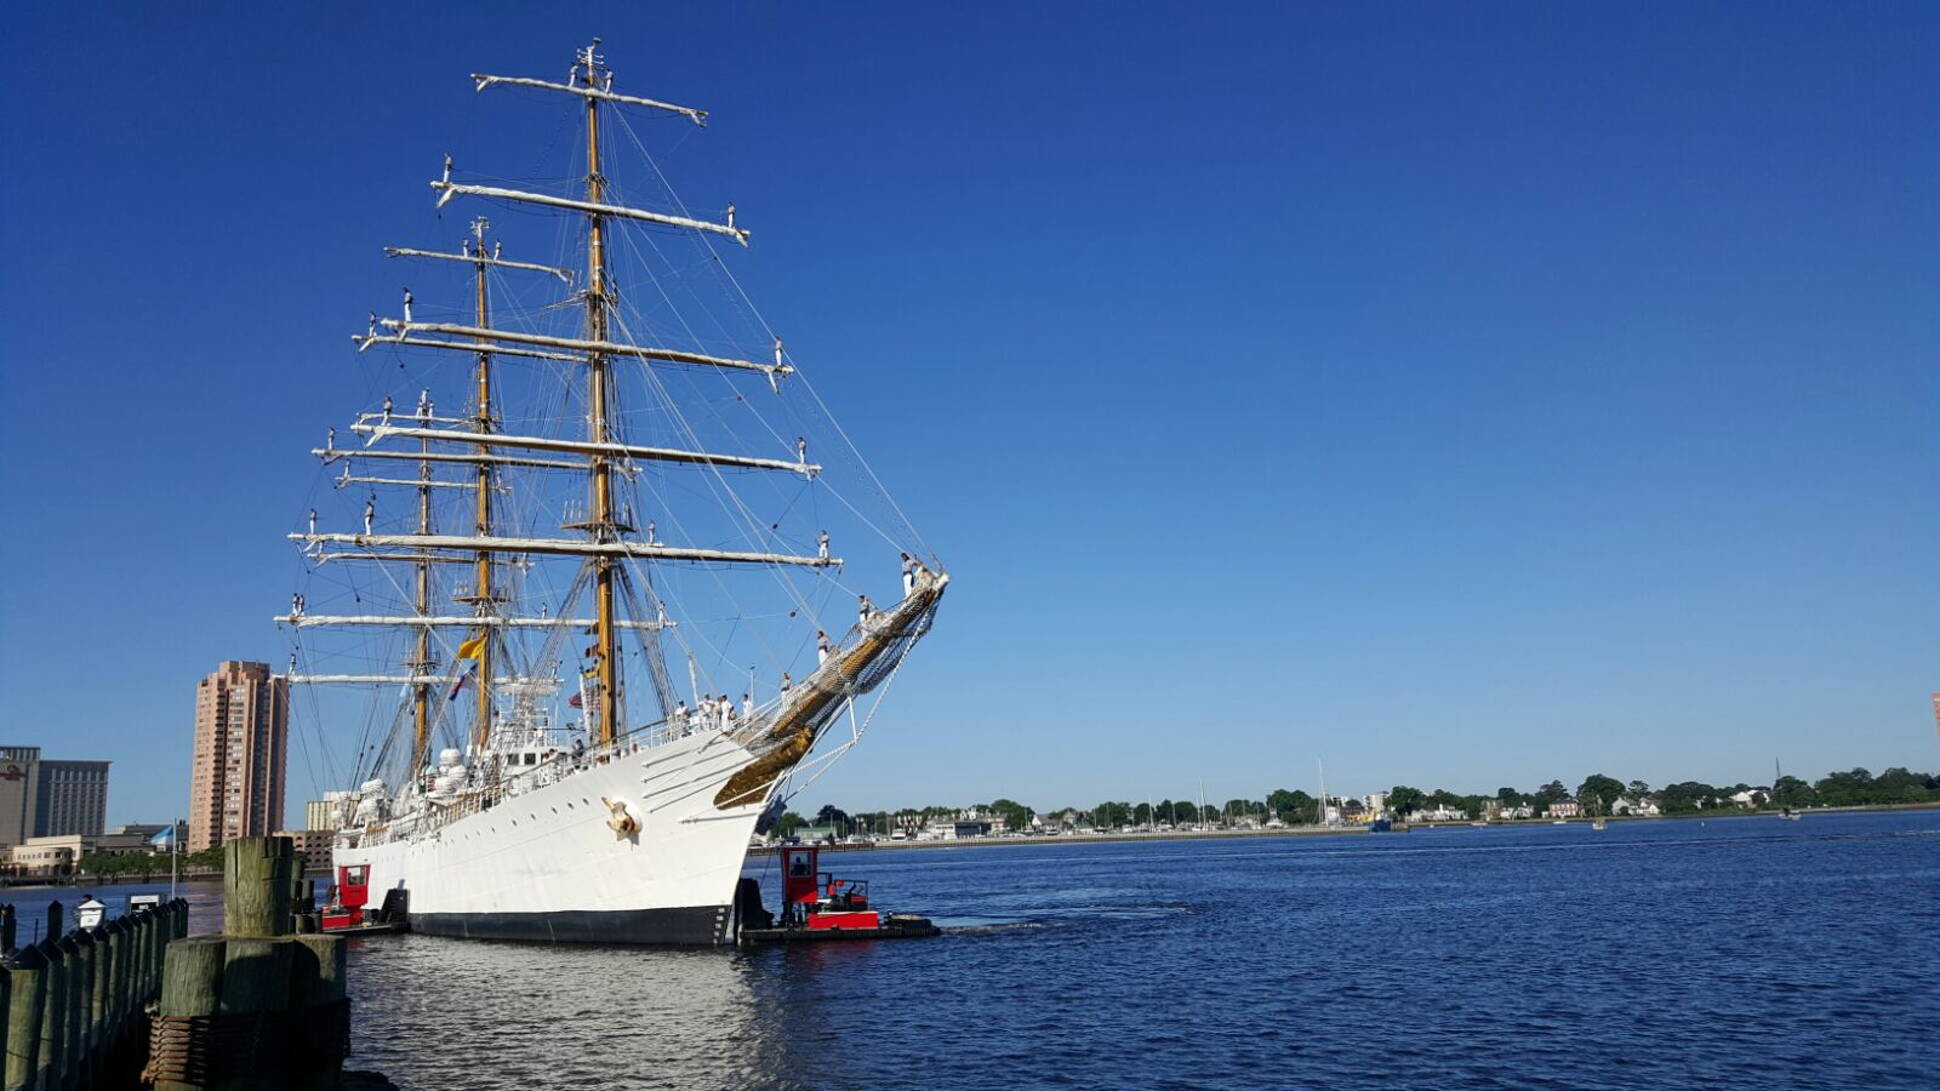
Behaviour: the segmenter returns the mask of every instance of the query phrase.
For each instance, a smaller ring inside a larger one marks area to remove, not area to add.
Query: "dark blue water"
[[[1932,1088],[1940,1084],[1930,995],[1940,976],[1940,812],[1625,823],[1598,834],[1585,825],[1263,840],[889,850],[825,856],[825,868],[872,881],[879,905],[927,913],[951,930],[941,939],[736,952],[543,948],[407,937],[365,940],[353,956],[357,1066],[378,1069],[409,1089],[578,1087],[977,1088],[997,1087]]]

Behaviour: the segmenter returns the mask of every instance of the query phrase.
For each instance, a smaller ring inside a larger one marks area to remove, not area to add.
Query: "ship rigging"
[[[669,189],[664,209],[629,201],[609,177],[609,112],[629,108],[703,125],[706,112],[616,92],[597,41],[577,53],[568,82],[474,74],[475,89],[506,88],[577,97],[585,144],[576,190],[570,197],[465,176],[448,156],[432,185],[438,209],[458,199],[491,202],[576,228],[561,261],[512,256],[481,215],[456,251],[392,244],[390,259],[468,274],[463,312],[435,311],[405,287],[399,314],[373,315],[353,340],[360,357],[431,362],[414,405],[389,393],[312,451],[352,510],[350,529],[323,527],[314,508],[292,534],[314,582],[342,568],[331,586],[354,601],[312,610],[303,591],[277,619],[295,639],[290,682],[361,689],[396,714],[371,721],[341,784],[337,861],[367,868],[378,886],[405,891],[414,927],[469,936],[614,942],[731,942],[733,881],[755,823],[859,741],[903,659],[930,627],[948,578],[744,295],[710,239],[751,240],[732,204],[717,219],[691,213]],[[850,562],[829,548],[828,515],[847,513],[902,558],[902,597],[880,610],[860,591],[854,625],[833,621]],[[696,268],[727,281],[747,332],[735,337],[715,305],[700,307],[720,335],[710,344],[676,305],[681,270]],[[614,266],[623,253],[644,270],[638,293],[657,302],[653,316],[632,305]],[[849,497],[825,457],[810,458],[809,424],[822,423],[814,449],[841,454],[865,493]],[[464,362],[461,409],[440,414],[435,390],[454,386],[453,357]],[[749,605],[742,572],[767,572],[766,608]],[[699,262],[669,258],[673,235],[699,244]],[[734,662],[757,648],[770,659],[768,679]],[[665,182],[631,125],[615,113],[621,131]],[[667,662],[668,641],[685,656],[685,687]],[[536,304],[533,283],[569,293]],[[864,513],[871,496],[888,510]]]

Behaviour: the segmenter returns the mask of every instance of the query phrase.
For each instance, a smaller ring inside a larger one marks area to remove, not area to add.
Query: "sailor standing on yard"
[[[788,693],[792,687],[792,678],[788,672],[783,672],[781,676],[780,687],[780,691],[784,694]]]
[[[828,533],[824,530],[818,534],[818,558],[824,560],[830,559],[830,539]]]
[[[797,436],[796,447],[798,455],[798,461],[805,466],[807,462],[806,449],[807,451],[807,442],[804,436]]]
[[[373,532],[373,525],[375,512],[374,499],[374,494],[366,503],[363,514],[363,532],[365,536],[370,536]]]
[[[903,552],[901,556],[901,567],[903,586],[903,592],[906,598],[913,593],[915,586],[916,563],[908,552]]]
[[[859,625],[866,627],[876,612],[874,605],[865,593],[858,596],[859,602]]]
[[[825,632],[818,630],[817,641],[818,667],[826,662],[831,653],[830,643]]]
[[[746,719],[753,719],[753,703],[750,694],[744,693],[741,704],[741,718]]]

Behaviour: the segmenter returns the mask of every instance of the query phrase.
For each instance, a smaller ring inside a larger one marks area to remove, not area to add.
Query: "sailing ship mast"
[[[563,337],[493,328],[487,273],[496,268],[542,272],[572,284],[572,270],[504,259],[497,244],[487,248],[482,218],[457,254],[391,246],[389,256],[462,262],[473,266],[473,322],[418,321],[407,290],[401,318],[372,317],[368,332],[355,338],[361,352],[376,344],[455,351],[473,356],[476,404],[466,416],[433,416],[427,394],[415,418],[393,420],[391,412],[361,414],[351,428],[364,445],[340,450],[333,440],[314,452],[326,462],[407,458],[418,462],[416,481],[345,475],[339,480],[415,486],[418,518],[410,533],[381,533],[367,523],[362,533],[319,532],[293,533],[316,565],[339,560],[406,561],[414,567],[415,585],[410,616],[306,616],[297,610],[279,620],[296,625],[393,625],[416,629],[404,674],[291,674],[292,682],[399,683],[411,689],[412,770],[423,768],[439,713],[431,691],[443,682],[431,645],[432,628],[460,628],[470,636],[451,672],[470,666],[477,679],[471,745],[475,752],[493,746],[494,688],[521,679],[500,674],[504,631],[512,627],[580,626],[594,637],[581,686],[591,742],[603,748],[626,730],[620,631],[657,631],[673,622],[618,616],[628,563],[638,560],[838,568],[841,557],[670,545],[636,538],[617,501],[615,473],[634,478],[642,461],[783,472],[813,479],[820,470],[798,449],[796,460],[624,443],[615,426],[614,366],[629,359],[763,374],[774,389],[793,372],[777,347],[773,364],[612,340],[614,292],[609,271],[609,220],[620,219],[722,235],[746,245],[750,232],[736,225],[731,205],[724,224],[610,204],[601,143],[602,103],[625,104],[678,114],[702,125],[705,112],[612,92],[612,78],[595,41],[578,52],[568,83],[475,74],[477,90],[501,84],[577,95],[585,101],[587,166],[582,200],[454,181],[450,156],[433,186],[439,208],[458,195],[572,210],[585,216],[587,281],[575,298],[583,312],[583,337]],[[587,416],[586,439],[505,433],[494,403],[493,364],[499,356],[583,365]],[[493,496],[508,468],[573,471],[584,476],[587,500],[585,518],[563,525],[583,538],[506,536],[496,525]],[[496,570],[502,556],[581,556],[591,571],[592,617],[540,619],[507,616]],[[433,612],[434,564],[470,563],[472,583],[456,600],[471,607],[469,617],[440,617]],[[432,523],[431,495],[434,488],[471,488],[474,493],[470,534],[440,533]],[[432,467],[445,462],[465,466],[469,481],[435,480]],[[385,440],[417,440],[415,452],[376,449]],[[655,652],[649,659],[658,690],[664,669]]]
[[[585,95],[587,134],[587,167],[586,186],[588,241],[588,282],[583,295],[588,339],[598,344],[608,341],[607,296],[603,214],[605,180],[601,170],[599,131],[599,97]],[[614,618],[614,570],[611,556],[594,557],[595,587],[597,706],[596,738],[602,747],[613,742],[622,707]],[[611,462],[603,449],[589,454],[592,513],[584,529],[594,542],[617,541],[620,528],[613,516]],[[587,357],[589,442],[602,447],[608,443],[608,356],[597,349]],[[587,90],[602,91],[597,39],[582,52],[574,83],[583,76]]]

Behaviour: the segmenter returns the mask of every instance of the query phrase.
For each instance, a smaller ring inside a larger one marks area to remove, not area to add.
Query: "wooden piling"
[[[117,918],[109,922],[107,929],[109,933],[109,966],[110,986],[108,1001],[110,1019],[118,1024],[128,1012],[132,992],[128,980],[129,948],[131,941],[126,918]]]
[[[17,919],[15,905],[8,903],[0,906],[0,951],[14,951],[17,947]]]
[[[75,998],[71,1006],[75,1027],[70,1039],[74,1044],[77,1062],[74,1066],[76,1086],[94,1086],[95,1062],[102,1044],[94,1014],[96,954],[93,938],[88,930],[77,929],[66,938],[76,946]]]
[[[46,960],[36,944],[18,951],[9,975],[11,994],[8,999],[5,1048],[4,1085],[6,1091],[18,1091],[35,1087],[38,1073],[42,1022],[45,1002]]]
[[[54,942],[62,951],[63,998],[60,1033],[61,1081],[59,1086],[65,1088],[78,1087],[83,1066],[82,1039],[82,1004],[85,998],[81,979],[84,968],[80,944],[70,935],[63,935]]]
[[[4,1049],[7,1044],[6,1040],[11,1026],[12,1015],[11,1002],[13,986],[13,976],[10,970],[0,967],[0,1049]],[[0,1087],[5,1087],[4,1074],[4,1060],[0,1060]]]
[[[36,1087],[47,1089],[59,1088],[65,1068],[61,1053],[64,1042],[63,1018],[66,1008],[66,969],[63,954],[55,940],[45,939],[35,946],[46,961],[46,986],[43,992],[42,1015],[40,1021],[40,1049],[37,1061]]]
[[[149,985],[148,994],[152,995],[159,990],[165,968],[166,948],[170,940],[166,934],[159,909],[149,912],[144,924],[149,934],[149,960],[148,969]]]
[[[62,903],[58,901],[51,901],[47,908],[47,927],[42,939],[54,939],[65,932],[65,915]]]
[[[224,903],[224,933],[233,936],[274,936],[291,934],[291,915],[293,844],[290,838],[258,838],[238,838],[225,844]]]
[[[93,949],[93,991],[90,1019],[95,1039],[103,1049],[114,1046],[120,1028],[113,1019],[110,999],[112,958],[112,937],[104,924],[89,931]]]
[[[347,952],[342,936],[309,934],[297,936],[292,944],[293,952],[290,1009],[304,1014],[293,1035],[295,1086],[303,1091],[332,1091],[339,1086],[349,1030],[349,1012],[347,998]]]
[[[220,988],[227,956],[227,938],[217,935],[191,937],[175,941],[169,948],[159,1007],[160,1017],[205,1018],[216,1014],[219,1004]],[[151,1065],[159,1070],[189,1077],[184,1080],[166,1079],[155,1082],[156,1091],[201,1091],[211,1085],[209,1059],[201,1049],[208,1043],[194,1041],[189,1034],[157,1034],[151,1042]]]

